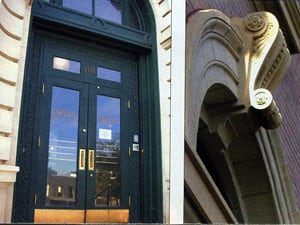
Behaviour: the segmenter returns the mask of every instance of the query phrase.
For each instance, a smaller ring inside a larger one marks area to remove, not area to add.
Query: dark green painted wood
[[[43,53],[41,46],[40,36],[45,32],[50,39],[63,35],[66,41],[73,40],[84,41],[86,45],[91,48],[100,45],[113,46],[113,49],[120,49],[126,52],[131,52],[135,54],[139,62],[138,67],[138,76],[139,94],[140,102],[138,107],[140,124],[138,128],[141,133],[140,138],[140,142],[141,146],[144,151],[140,156],[140,185],[141,189],[140,196],[140,218],[132,217],[132,222],[163,222],[162,187],[162,171],[159,95],[159,86],[155,28],[154,17],[149,3],[145,1],[134,1],[135,8],[142,17],[142,22],[144,29],[149,32],[136,30],[119,25],[115,26],[105,22],[105,31],[100,27],[104,24],[98,20],[92,20],[89,18],[78,19],[83,15],[68,15],[71,17],[63,18],[66,14],[60,9],[51,7],[45,10],[45,4],[40,1],[35,1],[33,8],[33,15],[27,59],[26,72],[24,82],[21,123],[19,133],[17,164],[20,168],[15,187],[13,222],[28,222],[32,221],[33,215],[33,210],[34,195],[36,188],[32,179],[38,171],[34,171],[32,167],[37,160],[33,149],[37,142],[37,135],[34,131],[39,129],[39,124],[35,122],[40,108],[38,97],[40,90],[41,77],[39,75],[39,68],[42,67],[40,57]],[[59,72],[59,76],[68,76],[63,72]],[[110,88],[119,88],[116,86],[110,86]],[[97,82],[95,78],[92,82]],[[44,31],[52,32],[50,34]],[[79,21],[84,24],[77,23]]]
[[[150,33],[145,31],[134,29],[128,26],[121,25],[99,18],[89,15],[81,13],[74,13],[74,11],[57,5],[46,3],[42,1],[35,1],[33,4],[33,17],[37,20],[42,21],[42,23],[45,23],[45,19],[49,24],[54,24],[54,26],[58,23],[67,27],[70,29],[78,29],[82,31],[102,36],[104,38],[129,44],[147,49],[151,49],[152,45],[152,39]]]

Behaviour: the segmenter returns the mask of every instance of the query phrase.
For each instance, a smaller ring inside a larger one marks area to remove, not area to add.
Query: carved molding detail
[[[185,139],[191,148],[196,146],[197,123],[202,109],[203,102],[209,88],[213,84],[218,82],[226,86],[231,92],[236,94],[237,99],[233,106],[240,105],[245,107],[240,107],[234,112],[222,111],[219,107],[214,116],[223,118],[219,122],[224,119],[229,118],[231,114],[242,113],[248,113],[249,119],[251,116],[254,130],[261,126],[267,129],[272,129],[278,127],[282,120],[281,116],[270,91],[275,88],[283,76],[289,64],[290,55],[286,45],[285,39],[279,27],[279,23],[273,14],[266,12],[257,12],[250,14],[244,18],[234,18],[230,19],[220,12],[216,10],[200,11],[188,18],[187,34],[186,71],[186,134]],[[221,62],[230,68],[234,68],[233,60],[228,60],[230,54],[224,53],[224,49],[228,49],[234,57],[236,61],[238,78],[236,82],[229,85],[228,80],[224,83],[217,79],[226,79],[217,70],[215,61]],[[205,65],[213,65],[212,69],[208,72],[205,68]],[[219,125],[215,124],[212,128],[213,130]],[[234,135],[227,137],[229,141]],[[219,97],[216,102],[222,102]],[[209,103],[213,105],[213,98]],[[206,55],[201,55],[204,51]],[[225,99],[224,94],[221,99]],[[215,49],[219,50],[216,54]],[[199,86],[202,90],[199,92]],[[217,104],[221,106],[226,104]]]
[[[247,29],[251,31],[252,32],[256,32],[262,30],[267,27],[264,18],[258,13],[253,14],[249,15],[246,21],[246,25]]]
[[[279,126],[282,120],[281,116],[270,91],[272,91],[277,85],[284,75],[288,67],[290,59],[290,54],[288,48],[287,50],[285,39],[279,27],[279,23],[273,14],[266,12],[257,12],[249,15],[244,19],[245,28],[243,33],[245,37],[245,52],[249,52],[248,59],[246,56],[246,76],[249,77],[249,82],[248,87],[250,104],[258,116],[262,126],[267,129],[273,129]]]
[[[276,128],[280,125],[282,121],[282,117],[270,91],[266,90],[268,89],[259,88],[254,91],[253,98],[254,98],[252,107],[256,110],[261,124],[264,128],[268,129],[272,129]]]
[[[273,90],[281,79],[289,65],[290,55],[286,45],[285,39],[279,27],[278,21],[273,14],[266,12],[257,12],[249,15],[245,20],[244,37],[245,35],[245,47],[250,53],[248,61],[248,68],[245,70],[250,72],[246,75],[250,77],[249,84],[250,93],[254,91],[257,88],[263,87],[270,90]]]
[[[282,119],[271,92],[277,85],[283,76],[289,64],[290,55],[276,17],[269,12],[258,12],[251,14],[244,18],[234,18],[230,19],[220,12],[215,10],[203,10],[195,13],[188,18],[187,27],[186,50],[186,95],[185,140],[187,148],[196,155],[199,147],[197,139],[204,122],[209,134],[217,134],[224,146],[225,151],[230,152],[231,161],[243,162],[253,157],[258,152],[257,158],[262,157],[257,140],[253,136],[260,128],[273,129],[279,126]],[[220,64],[230,68],[229,70],[237,71],[238,79],[230,85],[227,72],[224,68],[220,74],[218,67]],[[278,216],[291,213],[291,209],[274,202],[273,209],[278,209]],[[273,196],[282,194],[282,190],[272,185]],[[279,218],[279,223],[289,223],[293,218]],[[267,179],[269,170],[260,171]],[[251,210],[246,208],[245,211],[248,215],[252,217]],[[216,140],[207,141],[208,145],[215,144]],[[249,147],[244,145],[250,143],[253,137],[253,142]],[[231,54],[227,49],[231,49],[236,54]],[[236,174],[240,174],[240,170],[233,170]],[[217,88],[210,88],[218,82]],[[235,98],[228,98],[230,92]],[[255,216],[250,221],[254,221],[259,217]],[[225,110],[230,105],[232,110]],[[274,222],[280,217],[274,217]],[[265,207],[258,203],[258,207]],[[236,56],[229,60],[231,55]],[[292,205],[286,200],[287,205]],[[213,148],[207,147],[209,151]]]

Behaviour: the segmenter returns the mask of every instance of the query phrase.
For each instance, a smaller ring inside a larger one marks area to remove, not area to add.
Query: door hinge
[[[131,196],[128,196],[128,204],[130,208],[131,205]]]
[[[42,84],[42,88],[41,89],[43,95],[44,93],[45,86],[43,82]]]
[[[129,146],[128,151],[128,155],[130,158],[131,154],[131,148]]]
[[[38,148],[40,148],[41,140],[40,135],[38,138]]]
[[[34,204],[36,207],[37,203],[37,194],[35,194],[34,197]]]
[[[128,103],[128,109],[132,108],[131,107],[131,102],[129,98]]]

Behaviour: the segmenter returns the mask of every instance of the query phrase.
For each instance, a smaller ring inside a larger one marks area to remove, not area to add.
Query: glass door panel
[[[120,165],[120,150],[121,152],[120,133],[121,128],[120,123],[120,99],[116,98],[97,95],[97,104],[96,149],[96,157],[95,161],[96,169],[96,178],[95,187],[96,191],[95,202],[95,206],[119,206],[121,203],[121,188]]]
[[[77,153],[78,140],[79,102],[79,91],[53,86],[52,91],[50,126],[49,136],[48,157],[47,175],[46,196],[46,206],[74,206],[76,202]]]
[[[118,60],[120,56],[102,51],[92,54],[83,53],[79,54],[61,46],[60,51],[51,45],[45,51],[44,75],[42,79],[44,90],[41,96],[41,105],[39,134],[41,141],[40,150],[37,151],[41,173],[36,179],[37,185],[36,203],[34,210],[36,222],[47,222],[64,223],[70,221],[70,216],[78,219],[74,222],[128,222],[130,217],[131,201],[135,203],[136,216],[138,215],[139,203],[136,204],[139,196],[131,198],[130,193],[138,193],[139,189],[138,182],[139,176],[133,177],[136,181],[131,183],[132,178],[128,173],[129,169],[138,173],[138,151],[132,153],[131,147],[133,142],[133,136],[138,133],[135,129],[138,117],[133,115],[137,110],[137,105],[129,98],[137,88],[128,88],[136,67],[132,61]],[[89,74],[86,68],[95,68],[95,74]],[[135,164],[130,164],[133,160],[137,160]],[[45,219],[46,214],[52,218]]]

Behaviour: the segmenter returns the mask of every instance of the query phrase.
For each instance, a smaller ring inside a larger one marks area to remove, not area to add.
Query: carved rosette
[[[246,28],[251,32],[256,33],[255,36],[260,36],[264,33],[266,32],[267,28],[267,24],[266,20],[263,15],[262,15],[259,13],[252,13],[254,14],[250,14],[246,19]]]
[[[282,117],[270,91],[266,90],[268,89],[259,88],[254,91],[253,96],[254,100],[252,102],[252,106],[256,111],[261,124],[264,128],[268,129],[272,129],[276,128],[280,125],[282,121]]]

